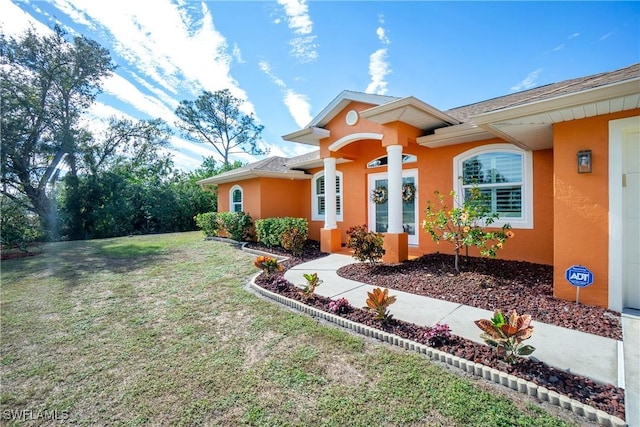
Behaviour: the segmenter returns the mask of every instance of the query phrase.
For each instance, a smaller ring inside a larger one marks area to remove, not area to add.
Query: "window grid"
[[[519,154],[504,152],[482,153],[462,161],[463,177],[463,187],[465,199],[469,197],[470,189],[476,185],[480,190],[482,195],[487,198],[487,206],[502,218],[523,218],[522,194],[523,180],[523,156]]]
[[[324,219],[326,206],[325,201],[325,179],[324,175],[319,175],[314,180],[314,193],[313,197],[315,198],[314,215],[314,220],[319,220]],[[336,175],[336,214],[339,221],[341,221],[342,209],[342,177],[339,171]]]
[[[237,186],[231,189],[231,199],[230,212],[243,212],[243,192],[241,188]]]

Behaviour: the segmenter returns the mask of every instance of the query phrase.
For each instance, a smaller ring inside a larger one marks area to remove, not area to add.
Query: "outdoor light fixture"
[[[592,154],[591,150],[582,150],[577,153],[577,170],[579,174],[588,173],[592,173]]]

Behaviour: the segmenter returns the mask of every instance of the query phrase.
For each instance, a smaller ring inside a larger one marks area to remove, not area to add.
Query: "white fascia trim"
[[[334,152],[353,142],[360,140],[368,139],[381,140],[383,139],[383,134],[377,133],[354,133],[343,137],[333,143],[328,147],[329,151],[333,151]]]
[[[368,104],[379,105],[387,103],[397,98],[384,95],[369,94],[344,90],[325,107],[306,127],[322,126],[327,123],[332,119],[347,105],[351,102],[359,102]]]
[[[373,120],[375,116],[395,110],[402,110],[409,106],[413,107],[429,115],[437,118],[449,124],[460,124],[460,121],[420,100],[412,96],[410,96],[375,107],[365,110],[360,113],[361,117],[366,119]]]
[[[418,144],[430,148],[434,148],[487,139],[495,137],[494,135],[482,128],[470,123],[461,123],[463,124],[436,129],[434,134],[418,137],[416,140]]]
[[[259,177],[264,177],[297,180],[306,180],[311,178],[311,175],[307,174],[303,171],[292,170],[288,172],[281,172],[261,171],[251,170],[229,176],[221,177],[219,178],[215,176],[198,181],[196,183],[200,185],[221,184],[246,180]]]
[[[506,218],[495,221],[489,227],[494,227],[499,228],[508,223],[514,229],[534,229],[534,221],[533,214],[534,210],[533,201],[533,163],[531,151],[523,150],[511,144],[505,143],[499,143],[484,145],[470,149],[454,157],[453,162],[453,187],[456,195],[454,203],[462,205],[463,201],[463,191],[459,177],[463,176],[461,165],[464,159],[486,152],[513,152],[523,156],[523,176],[522,195],[523,217],[519,219]]]
[[[640,81],[640,77],[606,85],[574,93],[563,95],[556,97],[497,110],[472,116],[471,121],[478,125],[489,124],[542,113],[550,111],[568,108],[576,106],[595,103],[606,100],[637,94]]]
[[[293,169],[310,169],[319,167],[323,167],[324,165],[323,159],[313,159],[315,160],[310,160],[293,164],[287,166]],[[341,158],[337,158],[335,163],[340,164],[350,162],[353,160]]]
[[[302,143],[310,145],[318,146],[320,139],[326,138],[330,136],[330,131],[319,127],[310,126],[301,130],[288,134],[281,136],[285,141],[296,142]]]

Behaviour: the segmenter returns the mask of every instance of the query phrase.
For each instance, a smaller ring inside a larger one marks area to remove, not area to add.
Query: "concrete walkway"
[[[596,381],[611,384],[625,388],[628,418],[627,423],[631,425],[640,425],[640,417],[635,424],[635,414],[629,412],[637,412],[640,405],[631,403],[640,401],[640,317],[632,315],[623,315],[623,329],[625,346],[621,341],[534,321],[535,332],[528,342],[536,348],[533,356],[553,367],[591,378]],[[448,324],[454,334],[483,344],[479,336],[481,332],[473,322],[478,319],[484,318],[491,319],[493,312],[442,300],[391,290],[389,294],[397,296],[397,301],[389,308],[395,319],[411,322],[420,325],[431,326],[439,322]],[[304,285],[303,273],[317,272],[323,283],[317,288],[316,293],[329,298],[345,297],[353,307],[363,307],[368,293],[374,286],[342,278],[335,272],[342,266],[356,262],[351,256],[339,254],[332,255],[295,266],[285,273],[285,279],[297,285]]]

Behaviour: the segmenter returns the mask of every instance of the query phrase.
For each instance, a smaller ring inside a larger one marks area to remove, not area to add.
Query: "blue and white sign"
[[[567,269],[565,273],[565,278],[571,285],[579,287],[585,287],[591,285],[593,282],[594,278],[593,274],[590,270],[583,266],[578,265],[574,265]]]

